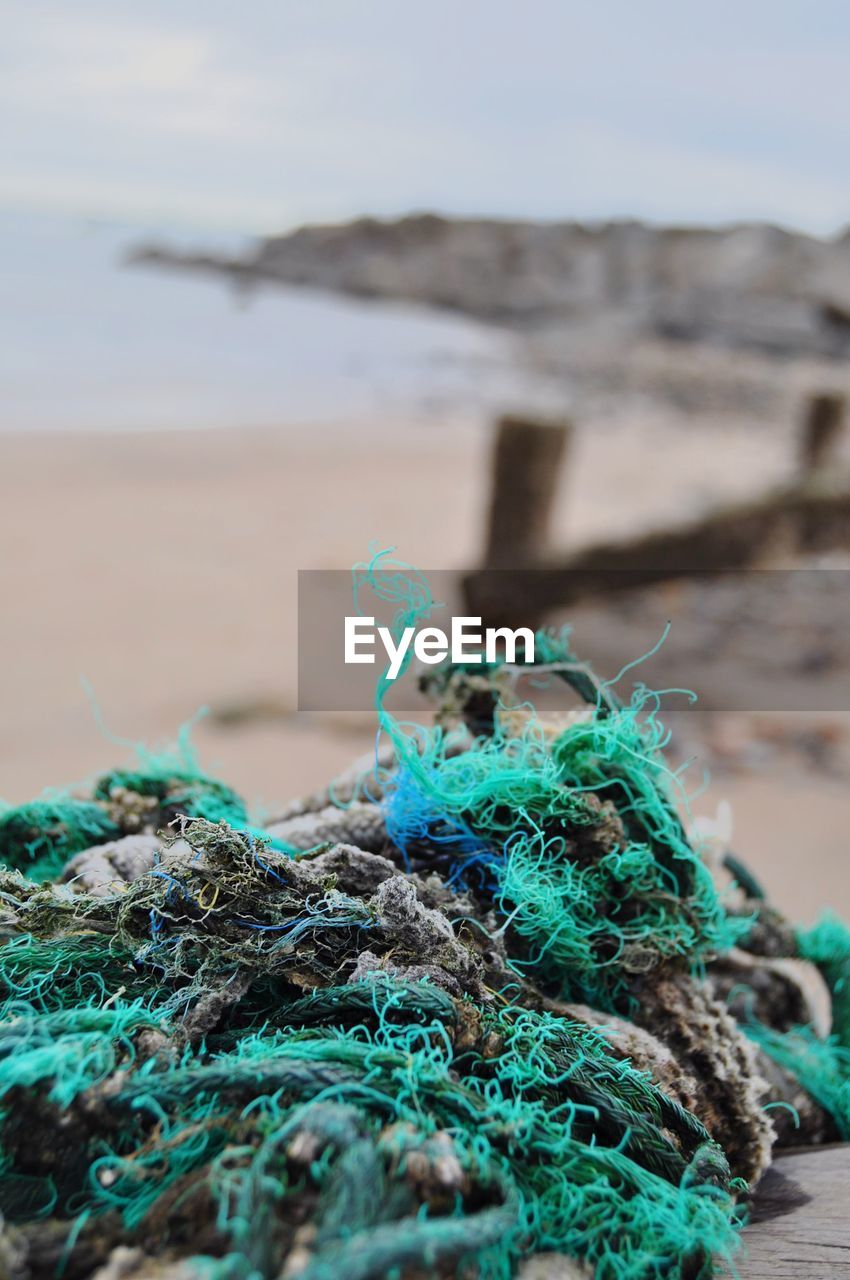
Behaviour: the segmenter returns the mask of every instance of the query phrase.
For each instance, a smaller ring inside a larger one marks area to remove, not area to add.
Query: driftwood
[[[850,1204],[850,1145],[786,1153],[778,1157],[759,1185],[754,1201],[751,1222],[744,1234],[745,1252],[739,1263],[741,1280],[850,1280],[850,1228],[847,1221]]]

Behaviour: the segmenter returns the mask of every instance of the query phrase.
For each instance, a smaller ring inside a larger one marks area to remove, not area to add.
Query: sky
[[[298,223],[429,209],[448,213],[571,218],[635,217],[688,223],[760,218],[830,234],[850,221],[850,12],[847,0],[714,0],[709,6],[689,0],[358,0],[124,0],[0,0],[0,209],[61,213],[134,222],[242,232],[280,231]]]

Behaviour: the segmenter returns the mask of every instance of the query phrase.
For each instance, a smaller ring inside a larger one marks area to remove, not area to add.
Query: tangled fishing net
[[[371,1277],[456,1276],[508,1280],[536,1253],[560,1254],[559,1276],[700,1278],[731,1268],[750,1193],[777,1147],[850,1138],[850,931],[834,917],[797,932],[767,905],[756,882],[733,857],[711,868],[684,830],[655,696],[640,689],[625,706],[571,654],[563,637],[539,633],[535,656],[548,699],[560,686],[568,710],[548,719],[517,693],[517,670],[501,665],[433,668],[425,681],[437,705],[433,727],[397,723],[378,688],[379,747],[372,760],[259,829],[234,791],[201,773],[187,748],[101,777],[85,799],[58,792],[0,814],[0,972],[5,1002],[0,1023],[0,1276],[25,1279],[175,1275],[222,1280],[366,1280]],[[397,604],[399,626],[426,616],[431,601],[424,582],[384,564],[365,567],[361,582]]]

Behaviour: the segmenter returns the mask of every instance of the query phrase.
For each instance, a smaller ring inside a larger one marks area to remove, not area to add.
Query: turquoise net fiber
[[[0,984],[0,1203],[4,1257],[24,1258],[32,1278],[90,1276],[119,1245],[216,1280],[301,1276],[311,1280],[433,1275],[509,1280],[527,1255],[552,1249],[589,1262],[599,1280],[702,1280],[735,1256],[747,1191],[705,1119],[561,1001],[589,1001],[601,1017],[630,1014],[642,983],[698,983],[716,955],[747,944],[754,909],[731,912],[684,832],[655,695],[641,689],[624,705],[576,661],[563,636],[540,636],[540,665],[583,697],[586,708],[554,728],[527,702],[508,700],[499,667],[478,673],[494,691],[492,722],[474,733],[467,724],[399,724],[385,707],[386,679],[378,684],[378,724],[394,753],[355,793],[379,797],[387,829],[382,853],[319,846],[296,853],[253,828],[240,797],[182,755],[144,758],[97,781],[89,798],[7,811],[0,818]],[[767,1053],[785,1062],[840,1126],[846,1116],[848,930],[834,919],[797,935],[798,952],[820,966],[833,994],[834,1038],[818,1041],[809,1029],[748,1028]],[[139,830],[166,832],[153,865],[131,879],[92,886],[62,882],[62,868],[75,853]],[[397,627],[425,618],[431,603],[425,580],[379,557],[357,572],[357,592],[378,590],[395,609]]]

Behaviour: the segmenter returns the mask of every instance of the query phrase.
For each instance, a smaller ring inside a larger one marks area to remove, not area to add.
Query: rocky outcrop
[[[306,286],[358,296],[418,302],[521,329],[547,329],[598,320],[622,333],[748,348],[775,354],[840,357],[850,353],[850,238],[820,239],[761,223],[715,228],[662,227],[627,221],[594,224],[446,218],[426,213],[389,221],[365,218],[337,225],[309,226],[262,241],[240,258],[179,255],[156,245],[138,250],[133,260],[217,271],[246,286],[261,282]]]

